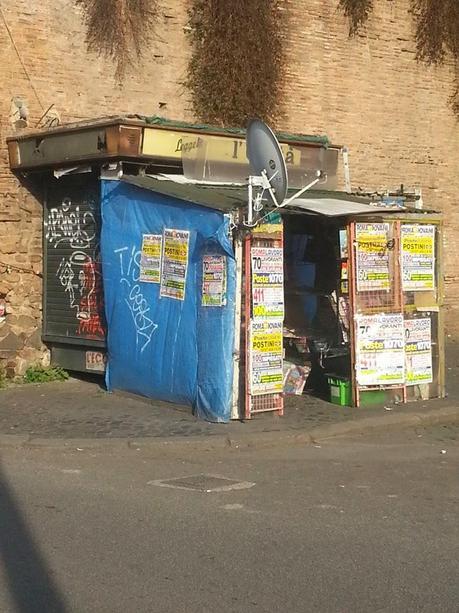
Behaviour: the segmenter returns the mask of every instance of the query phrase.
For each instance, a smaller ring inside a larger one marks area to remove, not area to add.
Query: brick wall
[[[347,36],[347,24],[336,8],[337,0],[285,0],[289,21],[285,91],[283,98],[285,120],[280,128],[309,133],[327,133],[334,143],[349,145],[353,186],[370,187],[396,186],[402,184],[423,187],[425,205],[446,212],[445,265],[448,307],[448,327],[452,334],[459,333],[458,292],[455,252],[459,217],[456,194],[459,190],[459,126],[447,105],[453,77],[452,67],[428,68],[416,63],[411,19],[408,13],[409,0],[378,0],[366,33],[350,41]],[[114,82],[112,65],[86,53],[80,13],[69,0],[3,0],[0,18],[0,261],[25,270],[7,272],[0,264],[0,297],[6,295],[8,314],[6,322],[0,323],[0,359],[13,371],[22,372],[29,361],[45,358],[38,330],[41,314],[41,207],[26,188],[21,187],[9,171],[5,143],[6,136],[14,133],[9,117],[12,97],[25,100],[30,114],[29,126],[33,127],[46,109],[53,104],[63,122],[121,113],[161,114],[167,117],[191,120],[192,115],[181,83],[185,74],[188,49],[183,28],[186,23],[186,4],[179,0],[164,0],[158,33],[160,40],[148,53],[148,58],[131,70],[122,89]]]
[[[288,116],[285,129],[304,132],[317,131],[327,133],[333,142],[349,146],[352,185],[373,188],[396,187],[400,185],[422,187],[425,207],[445,212],[445,271],[448,333],[459,337],[459,270],[456,263],[459,244],[459,124],[447,104],[452,88],[454,74],[452,65],[443,68],[427,67],[416,62],[412,20],[409,14],[409,0],[377,0],[365,34],[349,40],[347,23],[337,11],[335,0],[287,0],[290,21],[287,66],[287,80],[284,103]]]
[[[29,362],[46,361],[47,355],[40,342],[41,301],[41,206],[26,188],[20,186],[9,170],[5,138],[15,132],[9,119],[12,98],[17,97],[25,101],[30,114],[29,127],[33,128],[49,106],[54,104],[62,122],[126,113],[161,114],[166,117],[192,119],[181,84],[186,68],[186,45],[183,28],[186,22],[186,9],[182,1],[162,1],[162,14],[158,30],[160,41],[149,51],[147,59],[131,69],[123,88],[118,87],[113,78],[113,65],[86,53],[80,11],[68,0],[4,0],[1,5],[4,19],[0,17],[0,261],[11,265],[10,273],[0,263],[0,298],[6,296],[8,318],[0,325],[0,365],[5,366],[10,374],[23,372]],[[25,269],[19,272],[13,266]]]

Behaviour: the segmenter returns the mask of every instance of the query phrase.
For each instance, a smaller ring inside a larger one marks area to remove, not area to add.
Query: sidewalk
[[[189,408],[164,402],[154,401],[122,392],[107,393],[99,382],[71,379],[67,382],[17,386],[0,391],[0,445],[29,446],[42,445],[84,447],[93,447],[109,443],[124,447],[185,445],[212,448],[233,446],[238,447],[316,441],[329,437],[353,433],[363,433],[376,428],[396,428],[437,423],[459,422],[459,404],[451,399],[361,409],[336,406],[311,396],[287,397],[284,418],[271,413],[261,414],[246,423],[212,424],[196,419]]]

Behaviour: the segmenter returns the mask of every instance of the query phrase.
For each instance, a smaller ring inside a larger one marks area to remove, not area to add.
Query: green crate
[[[328,381],[330,388],[330,401],[334,404],[342,406],[352,406],[352,392],[351,381],[345,378],[336,376],[328,376]]]
[[[359,397],[359,403],[360,407],[364,408],[382,404],[390,401],[390,397],[388,391],[383,389],[378,389],[374,390],[364,390],[360,392]]]

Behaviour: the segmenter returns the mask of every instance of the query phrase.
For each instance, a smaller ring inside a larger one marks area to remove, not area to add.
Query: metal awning
[[[227,212],[247,206],[247,185],[222,183],[199,183],[185,179],[180,175],[175,176],[149,175],[140,176],[124,175],[121,180],[136,186],[192,203]],[[285,208],[279,208],[277,212],[287,214],[307,214],[322,215],[328,217],[381,214],[403,212],[405,208],[397,206],[386,206],[373,203],[367,198],[341,193],[335,193],[333,198],[329,197],[330,192],[325,192],[320,195],[316,192],[311,191],[302,198],[298,198]]]
[[[293,201],[286,209],[291,213],[305,213],[321,215],[328,217],[333,217],[357,215],[370,215],[376,213],[380,214],[400,212],[406,210],[405,207],[379,205],[374,203],[335,198],[300,198]]]
[[[218,210],[225,212],[229,212],[247,206],[247,187],[236,184],[214,184],[198,183],[187,181],[184,182],[180,177],[176,180],[165,179],[164,177],[147,175],[143,176],[123,175],[121,180],[141,188],[156,192],[160,194],[172,197],[192,203]]]

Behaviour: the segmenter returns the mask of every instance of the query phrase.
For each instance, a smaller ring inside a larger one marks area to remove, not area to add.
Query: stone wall
[[[425,206],[443,211],[446,219],[445,260],[449,332],[459,334],[458,275],[455,259],[458,238],[459,216],[456,195],[459,190],[459,125],[446,103],[452,88],[453,67],[431,68],[416,64],[409,0],[378,0],[366,32],[352,40],[348,39],[346,21],[336,9],[337,0],[284,0],[289,17],[283,125],[278,128],[309,133],[326,133],[334,143],[349,146],[353,187],[369,188],[405,185],[423,187]],[[0,261],[10,265],[9,273],[0,262],[0,298],[6,294],[8,316],[5,322],[0,323],[0,359],[11,371],[22,372],[27,362],[47,358],[40,343],[41,297],[41,204],[9,173],[5,137],[16,133],[10,121],[11,99],[23,100],[29,112],[28,129],[33,128],[51,104],[63,122],[122,113],[158,114],[177,119],[193,120],[182,84],[189,51],[184,31],[187,4],[179,0],[164,0],[159,31],[160,40],[148,53],[148,58],[131,69],[123,87],[119,88],[113,80],[113,66],[86,53],[80,13],[69,0],[3,0],[0,18],[0,130]]]

